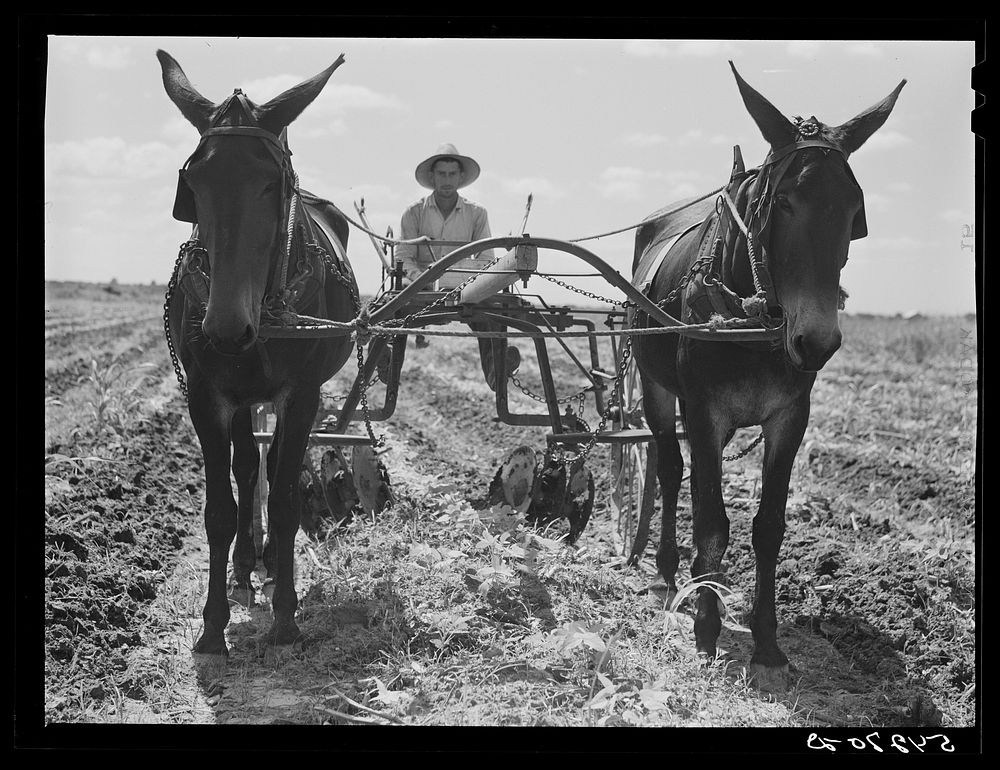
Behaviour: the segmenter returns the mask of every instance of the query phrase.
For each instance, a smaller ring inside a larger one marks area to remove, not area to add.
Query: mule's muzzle
[[[232,356],[239,355],[247,351],[257,342],[257,331],[251,324],[247,324],[242,330],[225,333],[210,328],[210,324],[203,322],[203,330],[213,349],[220,354]]]
[[[788,341],[787,349],[788,355],[792,363],[797,369],[807,372],[819,372],[841,346],[842,338],[841,330],[837,329],[828,335],[806,334],[800,333],[791,335]]]

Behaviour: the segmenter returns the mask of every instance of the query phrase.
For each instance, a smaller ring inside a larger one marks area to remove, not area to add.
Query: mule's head
[[[184,194],[191,196],[201,244],[207,251],[211,279],[208,304],[202,324],[204,334],[216,351],[234,355],[249,349],[257,339],[262,302],[285,245],[291,195],[295,183],[288,150],[280,137],[284,129],[317,97],[336,68],[344,61],[342,56],[327,69],[260,106],[252,103],[238,91],[219,105],[207,100],[194,89],[177,62],[163,50],[156,51],[161,67],[164,86],[169,97],[203,137],[183,172]]]
[[[746,107],[772,149],[760,173],[767,182],[759,220],[750,225],[758,239],[757,247],[764,249],[777,300],[783,309],[785,324],[785,350],[793,365],[804,371],[819,371],[841,345],[838,311],[840,296],[840,273],[847,260],[850,241],[867,235],[862,192],[846,161],[887,119],[905,80],[885,99],[839,127],[826,126],[814,118],[793,123],[743,80],[733,66],[733,71]]]

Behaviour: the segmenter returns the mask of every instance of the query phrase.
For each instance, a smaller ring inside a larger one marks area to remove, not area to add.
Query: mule
[[[277,420],[267,464],[269,517],[264,559],[273,588],[273,623],[266,636],[268,644],[289,645],[302,637],[294,617],[298,601],[293,582],[293,547],[301,509],[300,472],[320,400],[320,386],[342,367],[352,351],[350,338],[297,339],[261,338],[262,320],[290,312],[341,321],[353,319],[358,309],[358,286],[346,258],[347,222],[322,211],[322,202],[299,189],[284,131],[320,93],[344,57],[314,77],[257,106],[238,90],[219,105],[198,94],[176,61],[164,51],[157,51],[166,94],[199,132],[202,139],[180,173],[174,217],[198,224],[191,240],[183,246],[172,284],[181,288],[168,297],[168,336],[175,367],[183,364],[189,412],[203,452],[206,489],[204,517],[210,552],[210,571],[203,630],[193,650],[198,653],[229,654],[223,633],[230,619],[227,564],[234,537],[232,598],[248,605],[255,603],[250,577],[258,559],[253,539],[252,503],[260,459],[251,425],[251,406],[271,401]],[[232,494],[230,468],[237,485],[238,503]]]
[[[847,260],[850,240],[867,235],[862,192],[846,160],[887,120],[905,80],[885,99],[841,126],[828,126],[813,118],[792,122],[743,80],[730,62],[744,104],[771,149],[760,169],[744,170],[739,152],[729,186],[707,216],[671,242],[663,238],[668,222],[651,218],[636,232],[633,276],[661,261],[645,291],[671,315],[685,321],[709,321],[713,315],[754,315],[775,330],[773,342],[722,342],[667,334],[636,336],[632,345],[641,377],[644,412],[654,437],[662,499],[662,533],[656,556],[658,578],[651,587],[674,593],[679,557],[675,533],[677,498],[684,468],[674,421],[677,404],[689,443],[694,555],[691,579],[721,581],[721,563],[729,541],[729,524],[722,489],[722,451],[738,428],[761,425],[765,443],[761,496],[752,531],[756,579],[749,621],[754,643],[750,669],[760,686],[780,688],[787,683],[788,660],[776,639],[775,568],[785,528],[785,511],[792,466],[809,418],[811,392],[817,373],[842,344],[838,317],[841,271]],[[694,629],[697,653],[704,659],[715,658],[721,626],[719,605],[710,586],[699,588]],[[651,326],[648,316],[638,314],[634,326]]]

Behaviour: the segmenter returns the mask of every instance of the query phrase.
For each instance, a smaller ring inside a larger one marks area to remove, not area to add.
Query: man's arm
[[[404,278],[404,285],[413,282],[416,278],[427,267],[418,263],[418,246],[411,244],[399,244],[395,250],[395,258],[403,262]],[[400,237],[403,241],[419,237],[419,226],[418,217],[413,206],[404,211],[401,220]]]
[[[488,221],[488,215],[486,209],[480,208],[474,224],[472,241],[474,241],[492,237]],[[478,255],[486,259],[492,259],[494,254],[493,249],[486,249]]]

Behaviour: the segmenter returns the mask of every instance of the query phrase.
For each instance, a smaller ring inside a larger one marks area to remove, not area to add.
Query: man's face
[[[452,160],[439,160],[433,165],[432,176],[435,193],[442,197],[448,198],[457,195],[457,190],[465,176],[458,161]]]

